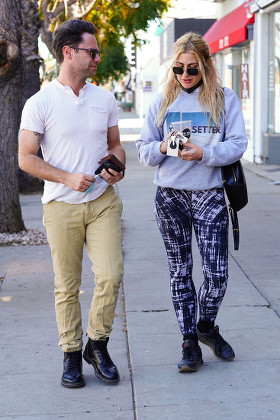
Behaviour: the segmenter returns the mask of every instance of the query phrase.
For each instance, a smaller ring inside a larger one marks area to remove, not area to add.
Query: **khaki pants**
[[[122,203],[113,187],[109,186],[105,192],[97,199],[88,203],[76,204],[70,204],[63,202],[52,201],[44,206],[44,222],[51,251],[55,276],[55,298],[56,318],[60,339],[59,344],[65,352],[81,350],[83,344],[82,340],[83,332],[82,328],[81,309],[79,301],[79,289],[81,281],[83,250],[84,244],[87,253],[92,263],[92,270],[95,275],[95,287],[89,317],[87,333],[91,339],[96,340],[107,338],[112,330],[115,309],[120,285],[123,278],[123,260],[121,246],[121,224],[120,219],[122,211]]]

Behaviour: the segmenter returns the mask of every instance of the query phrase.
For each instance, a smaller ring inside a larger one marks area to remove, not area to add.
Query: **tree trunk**
[[[22,33],[22,40],[21,42],[22,52],[24,59],[24,79],[23,104],[24,105],[28,98],[29,98],[40,90],[40,77],[39,70],[42,59],[38,54],[38,41],[40,26],[41,26],[38,8],[38,3],[27,0],[21,0]],[[29,193],[41,193],[43,190],[44,182],[40,179],[29,174],[19,169],[18,175],[19,177],[19,192],[24,194]],[[41,150],[39,150],[38,156],[42,158]]]
[[[18,163],[17,159],[18,139],[18,135],[22,105],[23,77],[23,63],[21,51],[21,32],[22,20],[21,22],[20,0],[1,0],[0,5],[0,233],[4,232],[11,233],[25,230],[19,201],[18,182]]]
[[[33,2],[29,0],[21,0],[22,31],[22,39],[21,44],[25,65],[25,78],[23,100],[23,105],[25,104],[26,100],[40,90],[40,77],[39,73],[40,63],[42,60],[38,53],[38,41],[40,26],[41,27],[37,2]]]

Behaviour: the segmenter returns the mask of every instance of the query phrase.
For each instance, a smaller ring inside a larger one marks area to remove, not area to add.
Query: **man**
[[[45,180],[44,193],[42,199],[44,214],[44,223],[52,255],[55,278],[55,297],[56,317],[60,340],[59,344],[64,352],[64,366],[61,384],[69,388],[81,387],[85,385],[82,370],[82,332],[81,310],[79,300],[79,287],[81,283],[82,258],[84,244],[92,265],[96,284],[89,316],[87,334],[89,338],[83,356],[88,363],[93,365],[97,377],[108,383],[118,382],[120,378],[117,368],[109,356],[107,345],[112,328],[119,289],[123,276],[123,263],[121,247],[121,229],[120,220],[122,209],[122,203],[112,185],[121,180],[124,174],[113,170],[102,170],[100,179],[93,176],[99,161],[108,154],[114,154],[121,162],[125,164],[125,153],[120,143],[116,102],[112,93],[87,82],[86,78],[95,76],[101,52],[98,48],[94,26],[89,22],[77,20],[69,20],[60,26],[54,33],[53,48],[61,70],[57,78],[28,100],[23,110],[19,143],[19,164],[21,169]],[[37,157],[37,151],[41,146],[44,159]],[[86,192],[93,185],[93,189]]]

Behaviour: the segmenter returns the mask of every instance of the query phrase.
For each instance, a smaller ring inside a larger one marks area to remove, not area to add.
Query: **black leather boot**
[[[94,341],[89,338],[88,342],[83,353],[83,357],[87,363],[92,364],[95,371],[97,377],[105,382],[110,383],[114,383],[119,382],[120,378],[119,373],[117,368],[111,359],[107,349],[107,344],[109,339],[103,340]]]
[[[63,373],[61,381],[61,385],[68,388],[74,388],[83,387],[85,384],[84,378],[82,372],[82,351],[68,352],[64,352],[64,366]]]

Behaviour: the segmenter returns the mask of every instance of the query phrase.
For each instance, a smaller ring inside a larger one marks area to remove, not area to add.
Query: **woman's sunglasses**
[[[199,69],[197,68],[187,68],[187,71],[188,75],[195,76],[197,76],[199,71]],[[184,72],[184,68],[182,67],[173,67],[173,72],[176,74],[180,74],[181,76]]]

